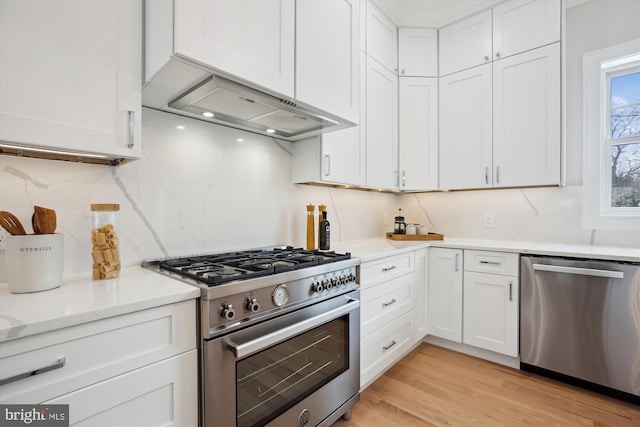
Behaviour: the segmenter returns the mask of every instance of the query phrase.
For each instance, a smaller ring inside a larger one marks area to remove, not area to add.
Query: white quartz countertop
[[[331,249],[337,252],[351,252],[353,257],[358,257],[364,262],[425,247],[439,247],[509,252],[528,254],[584,258],[632,262],[640,262],[640,248],[553,243],[537,242],[486,240],[482,239],[450,238],[445,237],[444,240],[416,241],[397,241],[381,237],[334,244]]]
[[[0,285],[0,342],[114,316],[154,307],[196,298],[200,297],[200,289],[141,267],[133,267],[122,270],[119,278],[104,280],[92,280],[89,275],[66,277],[60,287],[42,292],[15,294],[10,293],[7,283]]]

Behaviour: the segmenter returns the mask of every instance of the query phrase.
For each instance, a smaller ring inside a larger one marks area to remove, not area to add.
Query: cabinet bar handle
[[[385,351],[389,349],[398,343],[394,340],[392,340],[392,341],[389,345],[381,347],[385,350]]]
[[[135,120],[135,112],[129,109],[128,114],[129,138],[128,147],[129,148],[133,148],[134,146],[134,142]]]
[[[500,166],[497,166],[496,169],[496,183],[500,184]]]
[[[480,263],[481,264],[499,265],[503,264],[501,262],[493,261],[489,261],[481,260]]]
[[[513,282],[509,282],[509,301],[513,301],[512,294],[512,292]]]
[[[485,55],[484,58],[485,62],[488,62],[490,59],[491,58],[487,55]]]
[[[624,278],[624,272],[612,270],[604,270],[585,268],[563,266],[539,264],[533,264],[533,271],[541,271],[561,273],[599,277],[622,279]]]
[[[402,173],[403,187],[406,187],[406,174],[404,170]]]
[[[455,271],[459,271],[459,253],[456,253],[455,256],[454,267]]]
[[[485,168],[485,182],[488,186],[489,183],[488,176],[488,169],[490,168],[486,167]]]
[[[396,299],[392,299],[392,300],[388,302],[384,302],[382,303],[382,307],[386,307],[391,305],[397,302],[397,300]]]
[[[395,265],[388,267],[384,267],[382,268],[382,272],[387,272],[392,270],[396,268],[396,266]]]
[[[0,379],[0,386],[33,376],[37,375],[53,370],[61,368],[66,364],[66,357],[60,357],[58,360],[50,365],[37,369],[29,371],[12,376],[6,378]]]
[[[495,54],[496,57],[499,58],[500,58],[501,55],[499,51],[496,51]]]
[[[330,155],[326,155],[324,156],[325,164],[325,176],[329,176],[330,174],[330,170],[331,164],[330,159]]]

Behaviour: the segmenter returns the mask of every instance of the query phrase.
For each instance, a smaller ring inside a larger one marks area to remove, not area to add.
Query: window
[[[602,202],[603,213],[616,214],[616,212],[627,215],[630,208],[636,210],[640,209],[640,65],[640,59],[634,61],[632,56],[629,61],[636,66],[625,63],[615,69],[608,68],[603,64],[602,77],[606,86],[607,94],[605,101],[606,113],[605,117],[606,133],[603,146],[605,153],[603,157],[604,161],[609,163],[608,168],[611,172],[611,176],[607,180]]]
[[[640,39],[629,43],[586,54],[583,61],[584,125],[583,205],[583,216],[585,228],[636,229],[640,226]]]

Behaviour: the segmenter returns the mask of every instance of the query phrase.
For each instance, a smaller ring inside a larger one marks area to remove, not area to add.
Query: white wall
[[[566,188],[552,188],[511,189],[404,195],[401,203],[406,210],[408,220],[430,225],[432,229],[450,236],[510,240],[543,241],[590,244],[631,246],[640,247],[640,230],[609,230],[585,229],[582,225],[582,155],[582,54],[614,45],[640,37],[640,0],[591,0],[566,10],[566,93]],[[491,228],[483,227],[484,213],[493,213],[495,226]]]

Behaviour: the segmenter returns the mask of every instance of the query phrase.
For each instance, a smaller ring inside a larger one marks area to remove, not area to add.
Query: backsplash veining
[[[88,273],[91,269],[89,204],[94,203],[119,203],[122,209],[116,214],[124,266],[138,265],[144,259],[285,244],[305,245],[306,204],[326,204],[332,226],[332,243],[379,237],[393,228],[393,217],[401,207],[409,222],[423,223],[446,236],[506,240],[544,241],[585,244],[640,246],[640,232],[583,230],[581,223],[581,186],[549,188],[454,192],[399,195],[291,184],[291,143],[148,109],[143,109],[143,157],[139,160],[117,167],[35,159],[0,156],[0,209],[16,213],[30,233],[30,220],[34,204],[55,209],[58,216],[58,231],[65,234],[65,274]],[[483,227],[482,215],[487,212],[495,214],[495,227]],[[5,281],[4,252],[0,250],[0,282]]]

